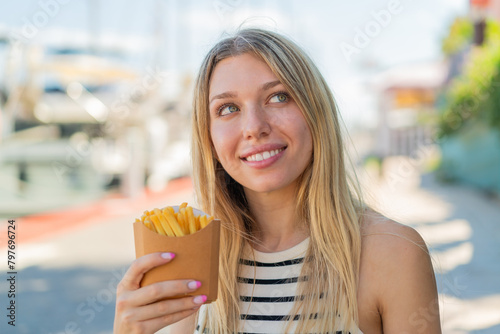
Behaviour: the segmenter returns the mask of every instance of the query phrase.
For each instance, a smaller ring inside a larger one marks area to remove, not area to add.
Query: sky
[[[50,45],[68,45],[85,47],[93,43],[109,48],[122,50],[136,67],[159,66],[169,71],[194,73],[208,49],[225,34],[233,32],[240,26],[261,26],[287,35],[304,48],[317,64],[331,87],[346,121],[374,120],[373,103],[363,99],[363,89],[360,84],[366,77],[374,72],[400,65],[441,59],[440,43],[454,17],[466,15],[468,8],[468,0],[358,0],[354,1],[326,0],[189,0],[185,1],[175,0],[23,0],[4,2],[0,6],[0,32],[12,35],[13,30],[26,43]]]

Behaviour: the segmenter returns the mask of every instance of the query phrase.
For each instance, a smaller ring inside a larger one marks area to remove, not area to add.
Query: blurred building
[[[488,17],[498,21],[500,21],[500,0],[470,0],[470,14],[472,18],[478,18],[476,19]]]
[[[432,142],[433,130],[432,126],[429,122],[429,118],[435,114],[435,103],[446,74],[446,65],[440,61],[435,61],[416,64],[409,64],[391,68],[377,75],[372,82],[373,86],[378,97],[378,121],[376,154],[381,158],[397,155],[412,156],[423,145],[427,145]]]

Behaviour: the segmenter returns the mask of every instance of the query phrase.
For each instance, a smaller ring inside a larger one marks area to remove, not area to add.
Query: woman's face
[[[228,174],[248,191],[268,193],[295,185],[297,179],[309,164],[312,154],[312,139],[310,131],[300,109],[281,83],[264,62],[249,53],[225,59],[218,63],[212,75],[209,91],[209,104],[211,137],[218,159]]]

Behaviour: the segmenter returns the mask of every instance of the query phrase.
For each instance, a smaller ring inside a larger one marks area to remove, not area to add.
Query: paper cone
[[[191,279],[201,281],[201,287],[192,293],[187,295],[201,295],[203,294],[207,296],[207,303],[217,300],[218,282],[219,252],[220,228],[220,220],[213,220],[204,228],[193,234],[179,237],[174,237],[164,236],[150,230],[141,222],[134,222],[134,233],[136,256],[137,258],[149,253],[160,252],[171,252],[175,254],[175,258],[170,262],[164,265],[154,268],[146,273],[141,282],[141,286],[146,286],[153,283],[169,280],[186,279]],[[186,295],[176,296],[181,297]]]

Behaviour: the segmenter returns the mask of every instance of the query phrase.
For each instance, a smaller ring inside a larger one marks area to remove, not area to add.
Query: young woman
[[[174,260],[170,254],[151,254],[138,259],[133,263],[118,287],[114,333],[152,333],[170,324],[171,333],[398,333],[440,333],[438,298],[432,265],[424,242],[415,230],[384,218],[366,207],[350,182],[345,166],[343,145],[336,107],[330,90],[316,67],[303,51],[287,38],[272,32],[256,29],[245,29],[215,45],[203,61],[195,87],[193,126],[193,148],[194,180],[201,209],[222,220],[219,286],[219,299],[199,309],[205,298],[201,296],[159,301],[163,298],[196,290],[200,283],[190,280],[168,281],[141,288],[139,284],[143,274],[154,267]]]

